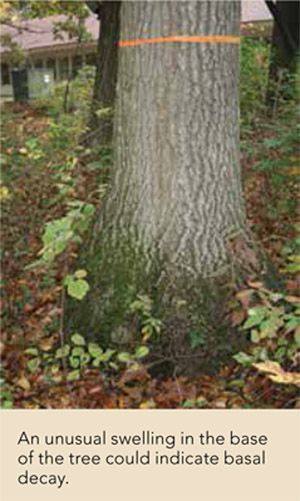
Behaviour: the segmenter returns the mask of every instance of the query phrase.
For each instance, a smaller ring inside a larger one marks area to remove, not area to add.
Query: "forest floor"
[[[101,370],[88,364],[82,367],[73,380],[68,375],[75,370],[67,366],[63,359],[53,362],[53,355],[64,343],[62,307],[63,303],[63,279],[76,254],[76,244],[69,245],[52,268],[29,267],[37,258],[42,246],[41,238],[46,224],[63,216],[66,209],[65,198],[99,205],[98,189],[100,173],[97,164],[98,153],[74,147],[72,124],[55,122],[42,112],[28,106],[8,105],[2,112],[2,153],[3,173],[1,190],[2,206],[2,356],[1,381],[3,406],[7,408],[123,408],[203,408],[216,409],[239,408],[293,408],[299,404],[295,382],[297,361],[294,346],[287,346],[286,334],[282,335],[283,323],[277,323],[277,337],[272,334],[269,339],[252,340],[256,346],[244,355],[245,363],[239,363],[233,358],[213,376],[202,374],[192,380],[182,377],[152,378],[147,370],[147,364],[140,363],[134,370],[125,364],[117,369]],[[248,218],[250,225],[278,270],[284,270],[284,304],[294,306],[299,300],[299,274],[286,266],[295,264],[293,244],[296,235],[297,213],[297,192],[296,173],[299,161],[296,151],[294,137],[290,138],[290,125],[283,121],[280,130],[270,120],[269,127],[257,127],[245,131],[242,138],[242,162]],[[247,289],[232,297],[234,306],[230,314],[233,325],[244,325],[250,305],[250,296],[259,293],[264,302],[270,303],[262,282],[252,282]],[[275,370],[272,381],[265,369],[262,374],[253,366],[253,362],[263,362],[269,358],[261,355],[263,349],[274,355]],[[281,297],[275,298],[273,290],[274,309],[270,312],[278,319]],[[250,358],[259,346],[260,359]],[[286,353],[289,348],[291,361],[286,364]],[[284,313],[291,315],[293,311],[287,309]],[[294,328],[293,337],[299,336]]]

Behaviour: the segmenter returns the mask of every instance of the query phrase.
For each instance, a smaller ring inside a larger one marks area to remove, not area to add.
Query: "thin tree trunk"
[[[100,19],[98,45],[97,52],[97,62],[94,89],[91,110],[91,117],[88,125],[89,131],[87,138],[89,141],[106,144],[111,142],[113,126],[113,112],[115,101],[117,75],[118,57],[119,21],[119,16],[121,1],[102,1],[99,15]],[[104,110],[101,115],[98,114],[100,109]]]
[[[269,71],[269,80],[266,99],[270,110],[273,111],[278,99],[283,98],[288,98],[288,92],[284,92],[284,88],[289,82],[289,78],[296,70],[298,61],[300,37],[300,1],[289,1],[285,0],[276,2],[276,13],[272,37],[271,59]]]

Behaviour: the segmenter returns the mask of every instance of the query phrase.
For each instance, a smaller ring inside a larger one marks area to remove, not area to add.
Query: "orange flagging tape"
[[[202,43],[208,42],[211,43],[225,43],[238,44],[240,41],[240,37],[236,36],[164,36],[166,37],[161,37],[145,39],[135,39],[129,40],[119,41],[119,46],[122,47],[133,46],[137,46],[147,44],[159,43],[176,42]]]

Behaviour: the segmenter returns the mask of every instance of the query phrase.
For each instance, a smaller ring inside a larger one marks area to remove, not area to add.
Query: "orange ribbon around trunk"
[[[240,41],[240,37],[236,36],[188,36],[182,35],[184,36],[169,36],[153,38],[145,39],[119,40],[119,47],[123,48],[130,46],[138,46],[146,44],[177,42],[200,43],[223,43],[238,44]]]

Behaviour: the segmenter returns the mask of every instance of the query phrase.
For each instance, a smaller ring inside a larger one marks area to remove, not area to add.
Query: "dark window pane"
[[[34,68],[37,69],[43,69],[43,61],[39,59],[34,61],[33,60]]]
[[[52,71],[53,72],[54,80],[58,79],[57,78],[56,71],[55,59],[53,58],[48,58],[46,62],[46,68]]]

